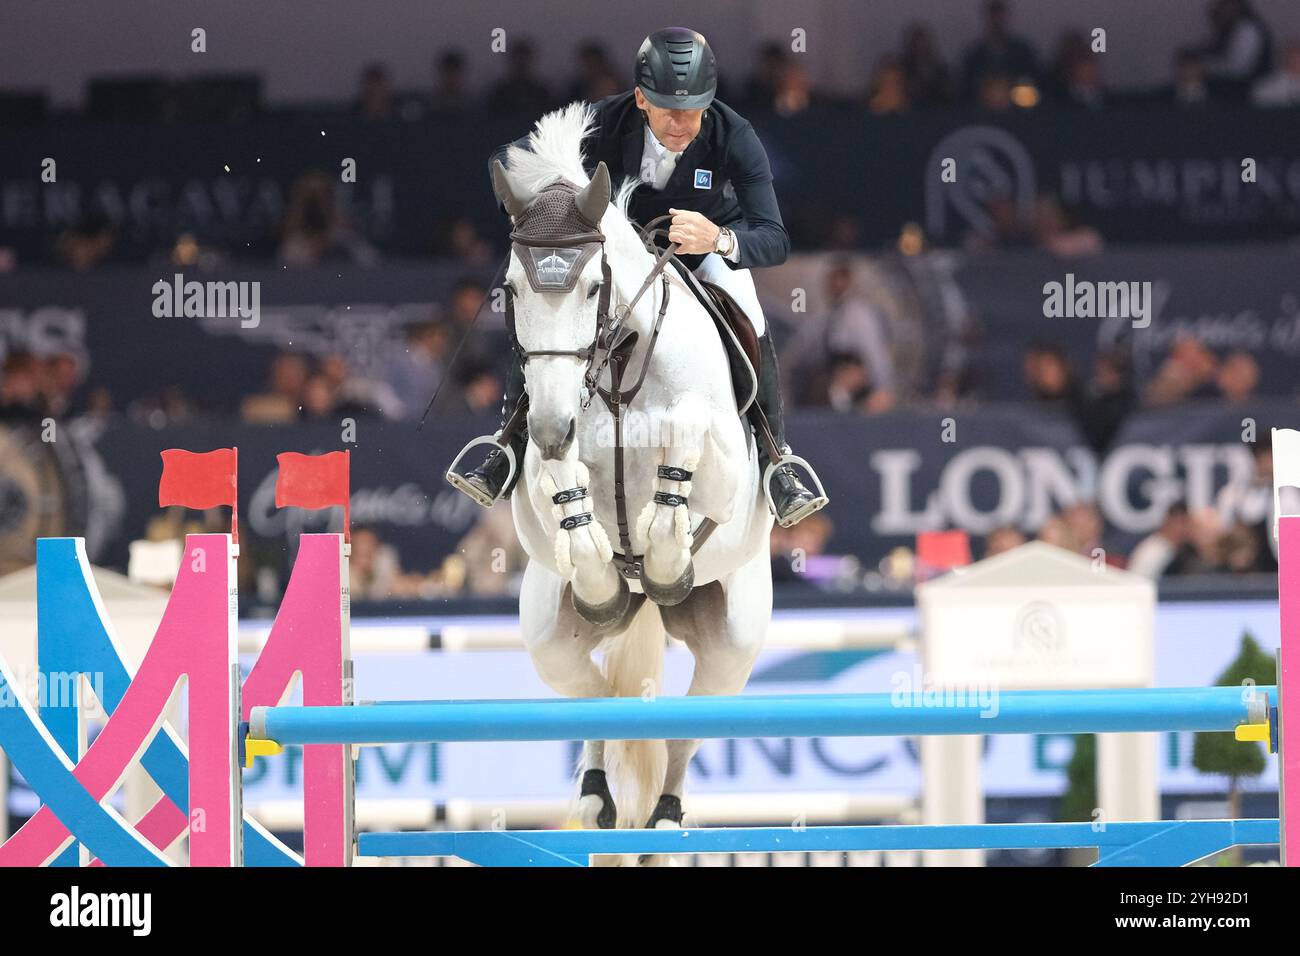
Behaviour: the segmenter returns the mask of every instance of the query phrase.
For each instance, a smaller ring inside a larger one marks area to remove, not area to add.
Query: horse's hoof
[[[694,567],[693,561],[688,563],[681,576],[673,583],[666,585],[660,585],[651,580],[643,573],[640,580],[642,588],[648,599],[661,606],[674,606],[683,602],[692,592],[694,585]]]
[[[614,800],[609,789],[605,770],[591,769],[584,772],[581,784],[579,805],[581,818],[585,824],[590,819],[587,813],[581,813],[581,808],[591,800],[599,800],[599,809],[594,815],[594,821],[599,829],[614,829],[617,824],[617,812]]]
[[[660,828],[669,829],[678,828],[682,826],[684,816],[680,798],[670,794],[662,794],[647,823],[645,828]],[[653,865],[662,854],[644,854],[639,857],[639,866]]]
[[[573,606],[580,617],[598,628],[611,627],[622,621],[628,610],[631,599],[630,587],[621,575],[618,579],[618,591],[611,599],[599,605],[590,605],[580,599],[576,592],[571,590]]]

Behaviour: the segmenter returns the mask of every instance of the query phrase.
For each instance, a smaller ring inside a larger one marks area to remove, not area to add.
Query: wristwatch
[[[732,252],[736,240],[733,232],[728,228],[723,227],[720,231],[718,237],[715,241],[714,251],[724,257],[728,256]]]

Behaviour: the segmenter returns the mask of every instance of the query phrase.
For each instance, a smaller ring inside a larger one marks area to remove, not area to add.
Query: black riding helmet
[[[684,28],[672,27],[657,31],[646,38],[636,55],[635,82],[649,101],[656,106],[669,109],[706,109],[714,99],[717,86],[716,60],[708,42],[700,33]]]

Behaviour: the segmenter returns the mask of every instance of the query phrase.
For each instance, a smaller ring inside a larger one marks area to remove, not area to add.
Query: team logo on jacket
[[[697,189],[711,189],[712,185],[712,171],[703,169],[696,169],[694,172],[694,187]]]

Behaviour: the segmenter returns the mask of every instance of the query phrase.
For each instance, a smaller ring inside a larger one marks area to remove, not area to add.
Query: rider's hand
[[[669,211],[673,216],[668,235],[670,241],[680,245],[679,252],[692,255],[712,253],[722,229],[698,212],[670,208]]]

